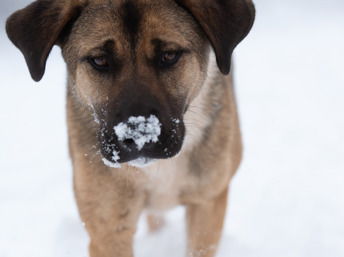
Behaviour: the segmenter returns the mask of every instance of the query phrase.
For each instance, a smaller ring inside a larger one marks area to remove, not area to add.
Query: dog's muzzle
[[[124,93],[107,105],[106,110],[100,118],[100,129],[98,135],[98,139],[105,164],[119,167],[121,163],[128,163],[134,166],[144,166],[157,159],[167,159],[172,157],[179,153],[183,144],[185,129],[182,117],[184,113],[182,108],[172,100],[160,99],[150,92],[148,88],[143,85],[128,84]]]
[[[130,165],[138,167],[143,167],[148,165],[158,159],[167,159],[176,155],[181,149],[183,143],[185,130],[183,122],[178,119],[171,119],[167,124],[163,124],[156,115],[151,115],[149,116],[131,116],[125,121],[119,123],[112,128],[110,132],[103,130],[100,134],[100,142],[102,155],[104,156],[103,161],[108,166],[117,168],[120,167],[120,163],[128,162]]]

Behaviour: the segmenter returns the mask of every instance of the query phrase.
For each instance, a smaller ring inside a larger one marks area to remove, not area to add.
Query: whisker
[[[202,118],[206,121],[210,120],[209,119],[209,118],[202,114],[195,111],[189,109],[188,111],[192,113],[197,115]]]
[[[193,149],[190,144],[185,144],[185,145],[182,150],[181,154],[185,152],[185,151],[189,151],[193,150]]]
[[[199,109],[204,110],[204,107],[193,105],[189,105],[189,108],[198,108]]]
[[[135,175],[134,166],[133,168],[130,164],[129,169],[129,175],[131,175],[131,176],[135,181],[136,179]]]
[[[160,164],[158,161],[157,166],[157,170],[153,176],[151,176],[151,179],[154,179],[159,177],[160,175]]]
[[[205,126],[205,124],[197,120],[187,120],[183,123],[187,125],[190,124],[192,124],[197,125],[201,127]]]
[[[192,134],[188,134],[187,132],[186,136],[188,136],[198,139],[199,137],[199,136]]]
[[[174,167],[175,169],[177,165],[175,158],[172,158],[168,160],[172,163],[172,164]]]
[[[73,121],[71,122],[79,121],[83,121],[92,119],[93,118],[85,117],[77,117],[79,118],[72,119],[68,119],[68,121]]]
[[[128,167],[130,168],[126,170],[126,174],[127,172],[126,176],[127,174],[126,181],[127,182],[126,186],[129,187],[129,171],[131,167],[131,166]]]
[[[184,120],[185,121],[196,121],[201,123],[204,124],[204,121],[200,119],[197,118],[199,117],[192,117],[194,118],[189,117],[185,117]]]
[[[96,157],[100,155],[100,150],[99,150],[93,154],[91,158],[91,162],[93,162]]]
[[[79,146],[82,148],[90,144],[92,144],[97,141],[97,140],[93,138],[89,138],[88,140],[83,140],[83,144]]]
[[[185,125],[200,129],[204,128],[199,124],[191,123],[190,123],[185,123]]]

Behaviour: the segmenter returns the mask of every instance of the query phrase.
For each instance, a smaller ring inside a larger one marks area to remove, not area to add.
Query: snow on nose
[[[161,124],[159,120],[155,115],[151,115],[148,119],[142,116],[136,116],[138,117],[131,116],[126,123],[121,122],[116,127],[115,125],[114,129],[119,141],[132,140],[134,141],[138,150],[140,151],[146,143],[154,142],[153,143],[158,142],[158,137],[161,133]]]

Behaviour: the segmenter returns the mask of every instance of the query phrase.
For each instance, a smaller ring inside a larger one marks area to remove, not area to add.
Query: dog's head
[[[144,162],[150,159],[167,158],[174,156],[180,151],[183,142],[185,131],[183,116],[193,99],[197,96],[206,78],[210,48],[214,49],[218,66],[223,75],[229,73],[232,53],[237,44],[247,35],[252,26],[254,18],[254,8],[251,0],[90,0],[39,0],[13,14],[7,21],[7,32],[10,39],[23,52],[33,80],[39,81],[44,73],[46,60],[53,45],[60,45],[68,69],[69,89],[81,105],[90,109],[94,112],[95,119],[99,124],[98,140],[104,157],[112,163],[125,162],[139,159]]]

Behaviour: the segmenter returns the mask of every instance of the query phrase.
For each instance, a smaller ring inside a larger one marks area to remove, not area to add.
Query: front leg
[[[201,203],[193,204],[188,204],[186,212],[188,231],[188,244],[187,257],[214,257],[216,253],[217,247],[221,237],[223,224],[226,211],[227,197],[228,188],[226,188],[221,194],[213,199],[207,200]]]
[[[91,257],[133,257],[132,243],[136,228],[136,224],[144,205],[145,199],[145,194],[137,190],[134,185],[121,176],[129,171],[117,169],[113,170],[109,169],[105,171],[85,169],[87,170],[76,170],[74,180],[75,194],[80,214],[91,240],[89,250]]]

